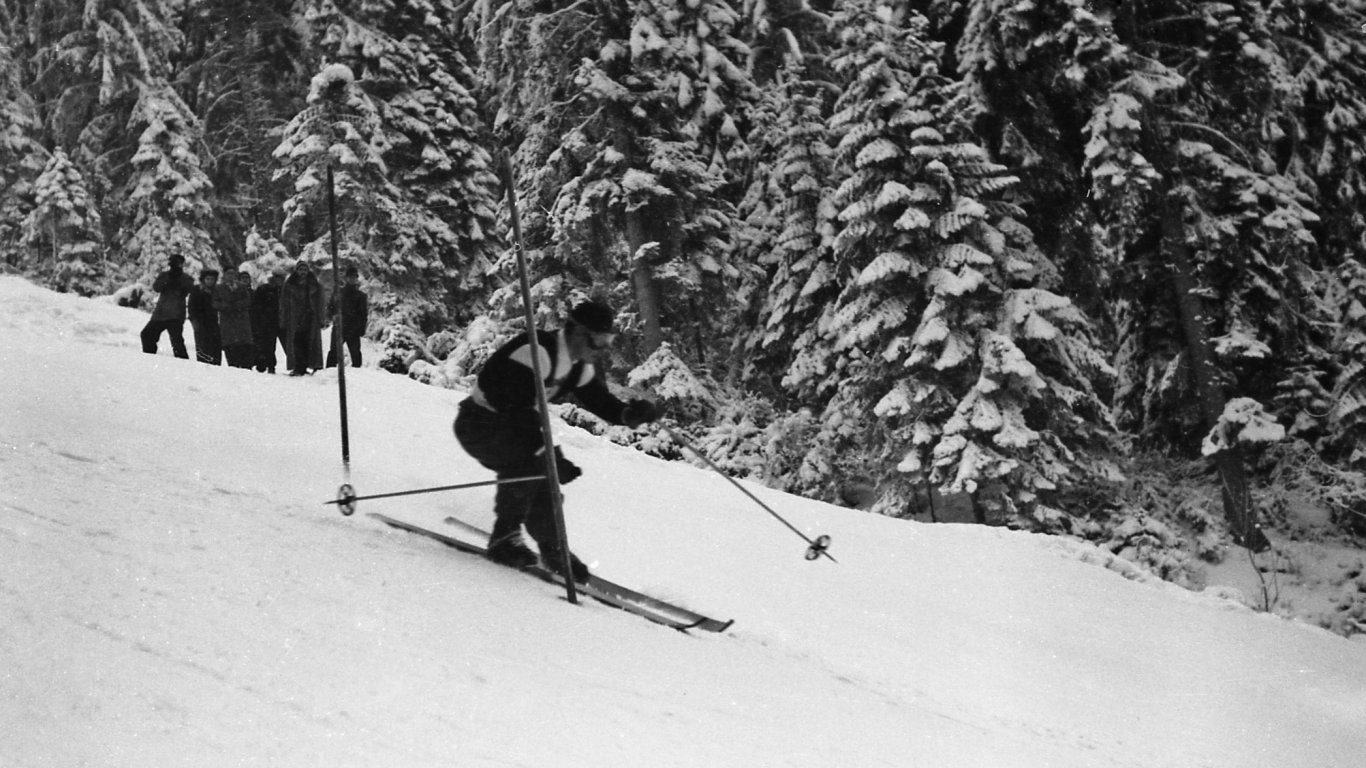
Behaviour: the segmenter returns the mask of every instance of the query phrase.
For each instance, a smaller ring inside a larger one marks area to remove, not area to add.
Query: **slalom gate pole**
[[[687,449],[703,461],[709,468],[722,477],[805,541],[809,544],[805,559],[813,560],[823,556],[834,562],[838,562],[828,551],[830,536],[822,535],[813,540],[766,504],[737,481],[728,475],[708,457],[699,450],[674,429],[666,426],[664,430],[676,443]]]
[[[338,252],[338,238],[333,171],[330,162],[327,169],[327,194],[333,274],[334,279],[333,300],[336,311],[332,336],[332,349],[337,350],[337,358],[342,458],[346,480],[350,479],[349,452],[349,434],[345,372],[347,365],[342,341],[344,337],[340,290],[341,286],[341,275]]]
[[[556,535],[561,549],[561,569],[566,587],[566,599],[572,604],[578,605],[577,591],[572,572],[559,475],[541,360],[541,348],[538,337],[528,268],[523,241],[515,187],[515,176],[510,155],[504,150],[500,156],[499,168],[506,191],[517,259],[521,292],[524,306],[525,322],[544,446],[545,475],[549,486]]]
[[[323,503],[338,505],[342,514],[348,516],[354,513],[356,502],[361,501],[431,493],[469,488],[545,480],[543,475],[491,480],[409,490],[361,496],[355,496],[353,488],[348,484],[340,487],[337,498]]]

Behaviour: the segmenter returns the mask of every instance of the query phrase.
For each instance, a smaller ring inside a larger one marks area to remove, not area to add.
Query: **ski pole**
[[[686,448],[698,457],[711,469],[729,482],[771,515],[808,543],[806,559],[813,560],[823,556],[834,562],[839,562],[827,552],[831,541],[829,535],[821,535],[813,540],[766,504],[737,481],[725,473],[721,468],[672,428],[667,426],[663,428],[678,445]]]
[[[535,322],[533,298],[516,197],[515,176],[510,155],[505,150],[501,155],[499,166],[507,197],[515,247],[528,343],[544,448],[545,473],[550,489],[553,526],[559,545],[561,561],[559,566],[565,577],[566,599],[571,604],[578,605],[577,588],[571,573],[571,554],[568,543],[561,488],[544,376],[541,366],[538,332]]]
[[[348,483],[341,486],[338,491],[338,498],[323,503],[326,504],[336,504],[343,515],[348,516],[354,513],[356,501],[369,500],[430,493],[486,486],[545,480],[545,476],[528,476],[515,478],[499,479],[425,488],[420,489],[359,496],[355,495],[354,488]]]

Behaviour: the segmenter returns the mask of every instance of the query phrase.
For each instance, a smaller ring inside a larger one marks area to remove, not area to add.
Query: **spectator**
[[[223,283],[217,287],[214,296],[215,305],[218,313],[223,353],[229,366],[243,368],[251,368],[253,343],[250,314],[252,295],[249,275],[234,268],[224,270]]]
[[[323,367],[321,329],[325,319],[325,310],[321,285],[307,262],[301,259],[295,265],[293,272],[284,283],[281,292],[279,320],[284,333],[286,360],[291,376],[301,376]]]
[[[250,318],[253,337],[255,369],[261,372],[275,373],[277,361],[276,353],[277,342],[282,346],[285,342],[280,320],[280,305],[281,287],[287,271],[277,267],[263,284],[255,289],[251,300]]]
[[[163,332],[168,332],[175,358],[189,359],[183,336],[183,326],[186,319],[186,300],[194,285],[193,279],[183,271],[184,255],[172,254],[168,260],[168,268],[157,276],[152,288],[160,294],[149,321],[140,334],[144,353],[155,354],[160,337]]]
[[[197,359],[201,362],[213,365],[220,365],[222,361],[221,336],[217,312],[215,308],[214,297],[219,275],[218,270],[206,269],[200,273],[200,285],[193,288],[188,298],[187,313],[194,332]]]
[[[338,364],[339,347],[344,343],[349,354],[353,367],[360,367],[362,363],[361,339],[365,332],[368,321],[368,297],[358,286],[359,276],[357,268],[349,265],[345,271],[345,281],[340,292],[340,304],[341,328],[344,338],[339,338],[338,329],[334,323],[331,346],[326,363],[327,367],[332,367]],[[329,318],[337,318],[338,302],[335,296],[329,303],[328,314]]]

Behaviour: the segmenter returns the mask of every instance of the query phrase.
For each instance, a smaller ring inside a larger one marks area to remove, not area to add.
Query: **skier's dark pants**
[[[545,475],[543,453],[544,439],[538,422],[524,418],[515,418],[494,412],[468,399],[461,403],[454,424],[454,432],[462,447],[485,467],[495,472],[499,479]],[[496,490],[494,510],[497,519],[494,527],[493,538],[515,532],[522,524],[543,550],[554,546],[557,541],[549,483],[543,480],[499,485]]]
[[[149,321],[140,334],[143,351],[154,355],[157,351],[157,344],[163,331],[168,333],[175,357],[184,359],[188,359],[188,354],[184,339],[183,332],[184,319],[172,319],[168,320],[155,320]]]

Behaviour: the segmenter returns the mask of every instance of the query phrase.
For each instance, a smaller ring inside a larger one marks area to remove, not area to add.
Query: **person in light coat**
[[[324,361],[321,329],[325,322],[325,303],[321,284],[308,263],[301,258],[295,265],[291,274],[282,287],[280,297],[280,325],[285,338],[286,363],[292,376],[300,376],[322,368]]]
[[[251,296],[250,276],[232,267],[224,271],[222,283],[215,289],[214,304],[219,316],[219,323],[223,352],[229,367],[251,368],[252,359]]]

